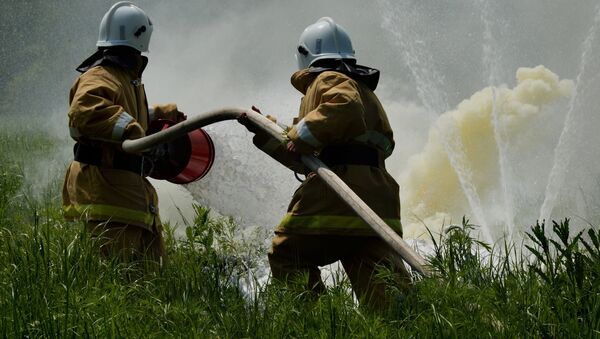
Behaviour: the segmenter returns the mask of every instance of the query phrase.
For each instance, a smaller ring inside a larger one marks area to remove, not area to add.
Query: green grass
[[[298,284],[257,284],[255,280],[263,273],[266,254],[262,235],[244,239],[236,236],[236,225],[228,218],[212,219],[206,208],[198,207],[196,219],[187,226],[185,239],[175,239],[170,228],[167,237],[169,261],[162,271],[147,273],[140,264],[126,264],[98,258],[96,246],[83,231],[82,225],[63,221],[60,212],[61,173],[56,174],[45,187],[33,189],[37,180],[28,176],[27,167],[44,155],[52,154],[59,145],[51,136],[12,130],[0,134],[0,337],[218,337],[222,338],[269,337],[333,338],[444,337],[598,337],[600,325],[600,233],[592,226],[582,233],[570,234],[568,219],[549,225],[540,224],[533,226],[522,244],[497,244],[492,248],[471,237],[472,226],[466,220],[441,235],[431,235],[436,248],[429,260],[438,273],[437,277],[418,280],[410,291],[401,291],[390,284],[391,307],[387,310],[377,312],[357,306],[349,290],[349,283],[344,277],[323,296],[317,299],[303,291]],[[391,278],[385,271],[381,278]]]

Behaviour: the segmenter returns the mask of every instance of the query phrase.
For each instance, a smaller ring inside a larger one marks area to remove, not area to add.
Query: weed
[[[141,275],[137,266],[99,258],[97,245],[90,238],[81,224],[65,222],[60,213],[60,175],[56,175],[41,189],[32,189],[33,181],[25,167],[42,152],[51,152],[57,144],[43,134],[25,138],[15,131],[0,136],[0,306],[0,337],[264,337],[371,338],[398,337],[596,337],[600,326],[600,231],[590,225],[586,231],[571,234],[570,219],[554,222],[550,231],[542,221],[531,228],[521,246],[506,242],[492,246],[480,241],[472,235],[476,229],[465,217],[461,225],[448,227],[441,235],[430,235],[435,250],[427,259],[438,275],[416,281],[408,291],[396,283],[392,273],[381,272],[390,286],[390,311],[374,313],[354,303],[347,279],[339,277],[321,298],[310,297],[298,286],[266,282],[264,233],[249,234],[241,231],[231,218],[215,217],[208,208],[197,206],[195,219],[187,226],[185,239],[174,238],[174,230],[166,225],[168,261],[163,270]]]

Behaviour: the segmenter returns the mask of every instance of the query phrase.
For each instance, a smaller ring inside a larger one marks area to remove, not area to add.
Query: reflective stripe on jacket
[[[333,166],[332,170],[368,205],[395,230],[401,235],[399,186],[384,168],[383,160],[391,154],[394,146],[393,134],[385,112],[375,94],[365,84],[337,71],[327,71],[316,74],[306,70],[301,70],[292,75],[292,84],[305,95],[302,99],[298,117],[294,119],[294,124],[288,131],[288,138],[293,141],[299,153],[312,154],[330,145],[349,144],[364,144],[378,151],[382,166],[376,167],[361,165],[343,165]],[[306,179],[296,191],[289,205],[287,213],[276,229],[277,232],[288,233],[318,234],[375,235],[374,231],[314,173],[309,173]],[[267,139],[257,134],[255,144],[291,168],[297,163],[283,145],[268,144]]]

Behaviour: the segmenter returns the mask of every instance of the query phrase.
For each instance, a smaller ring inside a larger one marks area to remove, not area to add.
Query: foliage
[[[590,225],[586,231],[571,235],[568,219],[552,223],[551,232],[542,221],[531,228],[522,247],[507,243],[490,246],[472,236],[476,227],[464,219],[462,224],[449,227],[440,235],[430,235],[434,248],[428,259],[437,276],[417,279],[410,290],[390,285],[390,309],[375,311],[358,306],[350,291],[350,284],[344,276],[338,276],[326,294],[318,298],[302,290],[299,283],[284,284],[266,281],[265,234],[243,235],[231,219],[214,216],[207,208],[197,207],[195,220],[188,225],[184,239],[175,239],[173,230],[167,227],[168,260],[162,270],[147,272],[138,264],[127,264],[99,258],[96,244],[87,235],[80,224],[64,222],[60,212],[60,175],[49,181],[44,194],[32,195],[34,182],[27,174],[28,162],[55,148],[49,136],[21,137],[17,134],[0,136],[0,313],[0,337],[246,337],[364,338],[407,337],[595,337],[600,326],[600,232]]]

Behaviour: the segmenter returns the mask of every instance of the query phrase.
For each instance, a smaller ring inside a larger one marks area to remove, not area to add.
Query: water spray
[[[582,113],[577,111],[577,107],[581,90],[582,81],[587,65],[591,60],[590,55],[597,32],[600,27],[600,4],[596,6],[595,12],[594,21],[582,46],[582,52],[580,61],[578,74],[575,82],[575,86],[570,100],[568,112],[565,117],[564,126],[559,138],[558,143],[554,151],[554,159],[552,168],[548,179],[543,201],[538,220],[543,220],[550,219],[561,189],[564,183],[572,159],[572,155],[570,145],[577,135],[576,124],[581,117],[579,115]]]
[[[447,93],[441,89],[447,87],[443,75],[434,67],[432,62],[433,54],[425,48],[422,39],[405,39],[403,32],[411,32],[413,36],[417,33],[411,31],[410,27],[403,27],[399,29],[396,25],[411,21],[402,19],[411,11],[402,14],[387,0],[381,0],[380,5],[387,9],[382,26],[388,30],[398,38],[398,43],[402,50],[405,61],[416,81],[418,95],[426,109],[436,120],[441,112],[446,112],[449,108]],[[453,124],[448,124],[445,129],[438,130],[444,149],[452,167],[457,176],[462,190],[477,221],[481,226],[482,234],[487,242],[492,243],[493,239],[486,219],[481,200],[473,179],[473,170],[469,165],[458,127]]]
[[[483,64],[487,70],[488,74],[488,83],[491,89],[491,96],[492,110],[491,114],[494,137],[496,141],[496,146],[498,154],[498,163],[504,203],[505,223],[505,230],[510,240],[513,236],[512,232],[515,228],[515,220],[514,193],[512,187],[512,183],[511,168],[508,159],[508,150],[509,142],[505,128],[500,119],[502,108],[498,101],[498,89],[496,88],[499,76],[500,68],[500,54],[494,46],[498,45],[495,41],[491,25],[492,21],[491,4],[489,0],[482,0],[480,3],[481,15],[481,20],[484,26],[483,36],[484,40],[483,49]]]
[[[424,276],[430,276],[431,272],[427,268],[425,260],[418,254],[394,231],[363,201],[331,170],[319,159],[310,155],[302,155],[301,160],[310,170],[314,172],[351,208],[388,244],[414,269]],[[221,121],[234,120],[245,117],[254,125],[280,142],[285,142],[285,132],[281,127],[264,116],[254,111],[235,108],[223,108],[223,109],[206,112],[150,135],[136,140],[125,140],[122,144],[123,151],[130,153],[138,153],[151,150],[156,147],[180,138],[202,127]]]

